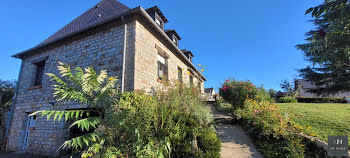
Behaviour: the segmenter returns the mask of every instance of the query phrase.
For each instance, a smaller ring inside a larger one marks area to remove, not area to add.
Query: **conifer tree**
[[[313,19],[312,21],[316,28],[306,33],[307,39],[307,43],[298,45],[296,47],[304,52],[306,60],[312,63],[312,65],[299,70],[302,77],[316,85],[318,88],[309,91],[320,95],[335,94],[344,91],[350,91],[350,17],[350,7],[349,0],[326,0],[321,5],[310,8],[305,12],[312,15]]]

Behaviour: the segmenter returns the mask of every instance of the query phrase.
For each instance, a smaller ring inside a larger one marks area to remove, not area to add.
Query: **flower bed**
[[[234,115],[239,118],[242,125],[251,135],[254,140],[257,147],[262,154],[266,157],[272,158],[291,157],[316,157],[323,156],[324,152],[322,149],[317,148],[313,143],[301,136],[302,133],[310,133],[310,128],[300,126],[294,123],[293,118],[283,113],[270,97],[264,88],[258,88],[249,81],[233,81],[227,80],[220,90],[220,96],[232,105],[232,109],[228,108],[226,103],[217,103],[219,110],[229,111],[231,110]]]

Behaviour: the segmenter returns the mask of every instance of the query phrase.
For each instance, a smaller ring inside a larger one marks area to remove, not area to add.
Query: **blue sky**
[[[121,0],[119,1],[131,8],[138,6],[145,8],[157,5],[170,22],[166,24],[166,28],[175,29],[182,38],[180,42],[180,47],[190,50],[195,54],[194,63],[206,66],[204,74],[207,79],[205,87],[217,87],[227,79],[232,78],[239,80],[250,80],[257,85],[263,84],[265,88],[280,89],[279,84],[282,79],[292,79],[298,75],[296,69],[305,67],[308,63],[304,59],[302,53],[293,46],[303,43],[305,38],[304,34],[314,26],[307,20],[311,19],[309,15],[304,15],[305,10],[322,2],[321,0],[254,0],[246,1],[220,0],[216,1],[202,0]],[[17,80],[21,61],[10,56],[35,46],[78,16],[99,2],[101,0],[34,0],[30,1],[22,0],[13,0],[9,1],[2,1],[0,7],[0,79],[11,80]]]

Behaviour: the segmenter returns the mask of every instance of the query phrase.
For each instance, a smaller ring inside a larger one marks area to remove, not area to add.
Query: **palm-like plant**
[[[92,67],[85,68],[85,72],[81,67],[76,67],[73,73],[69,65],[59,62],[58,71],[60,72],[61,78],[51,73],[45,73],[56,83],[53,85],[54,89],[53,94],[57,101],[71,102],[84,105],[87,108],[83,110],[73,110],[53,111],[45,110],[32,113],[31,115],[39,115],[42,117],[46,117],[48,121],[51,117],[55,121],[60,121],[64,118],[65,121],[74,120],[73,124],[70,127],[76,126],[83,131],[87,131],[94,129],[93,131],[87,134],[73,138],[64,142],[61,147],[66,148],[70,148],[75,150],[80,149],[88,149],[89,153],[95,153],[102,147],[105,142],[104,138],[108,137],[107,131],[108,125],[106,119],[111,117],[107,115],[113,115],[115,110],[117,100],[119,93],[116,77],[108,77],[107,72],[101,69],[100,74],[97,74]],[[93,112],[97,113],[97,116],[91,116],[92,111]],[[104,149],[111,151],[108,153],[113,153],[114,149]],[[85,155],[89,157],[89,154]]]

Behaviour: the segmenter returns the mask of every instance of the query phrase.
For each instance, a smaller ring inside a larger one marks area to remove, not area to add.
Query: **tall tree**
[[[350,91],[350,3],[349,5],[350,0],[326,0],[321,5],[310,8],[306,11],[306,14],[310,14],[314,19],[312,21],[316,28],[306,33],[307,39],[307,43],[298,45],[296,47],[304,52],[307,61],[311,62],[312,65],[300,70],[300,75],[317,86],[318,88],[309,91],[320,95],[335,94],[344,91]]]

